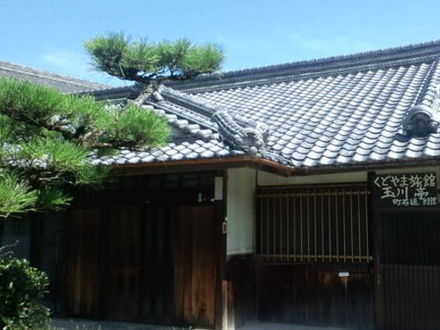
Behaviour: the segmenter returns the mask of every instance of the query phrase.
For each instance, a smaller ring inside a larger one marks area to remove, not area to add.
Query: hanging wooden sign
[[[408,174],[397,174],[377,175],[373,177],[373,194],[374,204],[376,208],[394,208],[417,207],[429,207],[438,205],[437,196],[437,190],[436,173],[410,173]]]

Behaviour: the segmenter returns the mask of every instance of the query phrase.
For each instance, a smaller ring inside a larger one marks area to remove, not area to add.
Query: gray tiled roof
[[[206,141],[202,140],[196,140],[192,141],[184,141],[180,143],[175,143],[173,142],[163,147],[135,151],[129,150],[120,150],[117,154],[109,156],[102,156],[93,160],[92,163],[96,165],[119,165],[143,163],[161,162],[187,160],[230,157],[236,155],[243,155],[245,152],[232,150],[219,141],[217,140]]]
[[[199,137],[200,130],[207,130],[203,144],[199,141],[200,148],[209,148],[213,143],[224,151],[226,157],[226,150],[247,151],[252,149],[241,148],[229,139],[236,137],[233,132],[227,135],[221,134],[234,119],[242,123],[233,129],[242,128],[249,133],[249,123],[264,124],[268,126],[270,134],[263,148],[258,149],[257,157],[263,157],[296,168],[339,166],[437,158],[440,154],[440,133],[435,132],[422,138],[409,135],[402,129],[402,124],[414,106],[423,106],[434,124],[440,120],[438,95],[440,84],[440,41],[423,44],[346,56],[226,73],[219,77],[204,78],[162,89],[162,99],[153,99],[148,102],[169,119],[170,123]],[[217,121],[214,113],[226,113],[225,120]],[[141,157],[136,157],[126,162],[147,162]],[[161,157],[157,153],[155,160],[168,161],[174,158]],[[201,152],[193,154],[195,158],[203,157]],[[174,151],[178,145],[168,145]],[[215,138],[220,134],[220,141]]]
[[[107,85],[95,83],[70,77],[60,75],[48,72],[33,68],[23,66],[6,62],[0,61],[0,77],[12,78],[29,81],[37,84],[55,88],[65,93],[74,93],[95,91],[96,90],[110,88]]]

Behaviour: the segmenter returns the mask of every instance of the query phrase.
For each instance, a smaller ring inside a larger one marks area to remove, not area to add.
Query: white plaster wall
[[[254,233],[255,205],[256,170],[248,168],[239,168],[237,169],[228,169],[227,174],[227,255],[233,255],[254,253]]]
[[[325,174],[304,176],[294,176],[286,177],[267,172],[259,171],[258,174],[258,186],[277,185],[298,185],[311,184],[340,183],[363,182],[367,182],[367,172],[352,172],[329,174]]]

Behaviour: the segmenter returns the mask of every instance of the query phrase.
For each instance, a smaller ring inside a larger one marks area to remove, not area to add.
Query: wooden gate
[[[149,322],[154,323],[178,323],[213,328],[216,285],[216,254],[217,248],[216,221],[213,204],[187,206],[157,205],[142,206],[138,204],[129,206],[114,206],[107,208],[98,208],[76,209],[71,212],[66,224],[66,304],[67,314],[73,316]]]
[[[406,211],[382,212],[377,216],[376,225],[377,229],[376,233],[377,245],[376,308],[377,324],[380,329],[395,330],[411,330],[440,329],[440,214],[439,210],[433,211]]]
[[[103,237],[105,249],[102,256],[106,261],[106,274],[104,274],[106,295],[106,314],[109,319],[122,320],[132,320],[138,318],[139,309],[140,279],[140,237],[141,235],[140,230],[142,215],[142,209],[137,205],[131,206],[120,206],[110,208],[110,214],[103,224],[105,234]]]
[[[102,317],[123,320],[130,320],[137,317],[138,313],[139,279],[139,232],[140,208],[136,206],[128,207],[114,207],[107,209],[96,208],[78,209],[72,209],[66,223],[65,231],[66,243],[66,307],[68,315],[97,318]]]
[[[179,216],[178,228],[176,232],[176,247],[174,285],[175,285],[175,303],[177,320],[185,324],[192,324],[204,327],[214,328],[216,276],[216,262],[215,258],[217,249],[216,242],[216,226],[213,206],[199,206],[197,207],[181,207],[178,212]]]
[[[65,231],[69,235],[66,235],[66,269],[65,290],[66,300],[65,305],[68,314],[73,316],[92,317],[102,317],[105,298],[103,294],[105,290],[104,287],[105,262],[102,256],[105,250],[103,246],[102,231],[104,220],[104,213],[102,209],[76,209],[71,212],[66,220]]]

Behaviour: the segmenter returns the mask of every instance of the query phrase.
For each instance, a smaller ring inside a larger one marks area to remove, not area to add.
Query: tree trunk
[[[133,103],[138,106],[142,106],[147,99],[154,93],[158,90],[159,85],[156,81],[153,81],[149,82],[138,96],[134,99]]]

